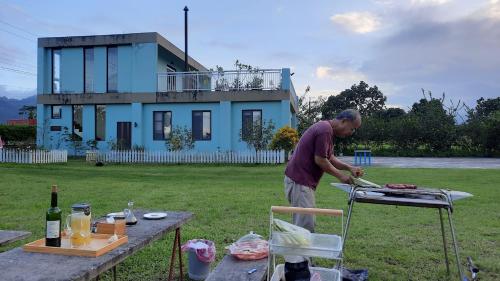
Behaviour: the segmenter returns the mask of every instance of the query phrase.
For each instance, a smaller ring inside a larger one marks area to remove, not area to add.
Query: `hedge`
[[[0,135],[3,141],[8,142],[12,142],[27,141],[36,139],[36,126],[18,125],[0,125]]]

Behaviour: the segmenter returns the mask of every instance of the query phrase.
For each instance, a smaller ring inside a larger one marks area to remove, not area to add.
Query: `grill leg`
[[[348,213],[346,224],[343,236],[342,249],[344,249],[345,242],[347,239],[348,230],[349,230],[351,216],[354,203],[354,199],[352,199],[349,204]]]
[[[113,266],[112,271],[113,275],[112,273],[113,277],[113,280],[116,281],[117,279],[116,264],[115,266]]]
[[[459,274],[459,280],[463,280],[463,273],[460,264],[458,249],[455,233],[452,220],[452,216],[450,208],[447,208],[448,216],[452,237],[455,254],[456,261]]]
[[[446,239],[444,226],[443,221],[442,212],[441,208],[438,208],[439,212],[441,229],[443,241],[443,245],[445,257],[446,264],[447,274],[450,275],[449,262],[449,260],[447,250],[447,243]]]

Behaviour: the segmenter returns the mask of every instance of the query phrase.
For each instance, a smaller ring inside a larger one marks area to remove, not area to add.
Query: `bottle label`
[[[56,221],[47,221],[46,234],[46,238],[59,238],[60,236],[60,221],[58,220]]]

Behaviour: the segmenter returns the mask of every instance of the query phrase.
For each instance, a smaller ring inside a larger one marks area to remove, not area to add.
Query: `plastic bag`
[[[277,219],[273,219],[274,227],[277,231],[273,231],[273,236],[272,238],[277,240],[276,243],[281,245],[288,246],[309,246],[311,243],[311,234],[309,230],[287,222]]]
[[[250,232],[250,233],[242,237],[228,247],[228,249],[231,255],[241,260],[257,260],[262,259],[267,257],[269,253],[268,241],[264,240],[260,235]]]
[[[202,262],[209,263],[213,262],[215,260],[215,256],[216,252],[215,243],[212,241],[204,239],[194,239],[187,242],[181,247],[182,251],[195,251],[197,256],[198,260]]]

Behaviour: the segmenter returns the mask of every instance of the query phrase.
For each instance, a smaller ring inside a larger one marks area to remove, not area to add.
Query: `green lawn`
[[[32,165],[0,164],[0,229],[30,230],[34,234],[29,238],[0,249],[4,251],[44,236],[44,214],[50,203],[50,185],[59,184],[59,205],[67,213],[70,205],[76,202],[86,201],[91,203],[94,217],[125,208],[128,200],[134,200],[136,208],[143,208],[191,211],[196,217],[183,228],[183,241],[194,238],[203,238],[214,240],[217,246],[217,262],[223,257],[223,248],[239,237],[252,230],[267,236],[268,232],[269,210],[270,205],[285,205],[282,181],[284,166],[227,166],[175,165],[166,166],[150,165],[111,165],[96,167],[78,160],[72,160],[68,164],[52,165]],[[382,206],[359,204],[355,206],[348,242],[345,249],[345,265],[351,268],[369,268],[370,280],[447,280],[437,210],[406,207]],[[455,227],[459,240],[461,258],[463,263],[466,256],[472,256],[481,270],[481,280],[500,280],[500,188],[500,170],[367,168],[366,179],[380,183],[391,182],[407,182],[425,186],[456,189],[473,193],[474,197],[456,202],[454,216]],[[119,280],[164,280],[167,266],[167,253],[171,250],[172,233],[167,238],[157,242],[131,257],[118,267]],[[339,208],[347,210],[347,194],[328,186],[333,177],[325,176],[317,191],[317,206],[324,208]],[[340,232],[340,221],[318,217],[318,232]],[[457,280],[452,259],[453,280]],[[322,264],[332,264],[327,261],[318,261]],[[110,274],[106,274],[105,279],[110,279]]]

